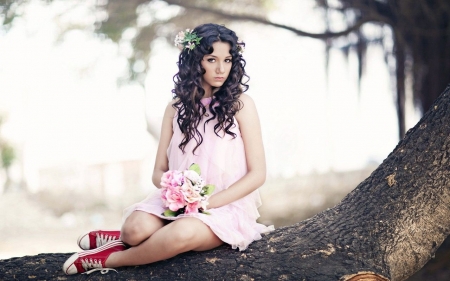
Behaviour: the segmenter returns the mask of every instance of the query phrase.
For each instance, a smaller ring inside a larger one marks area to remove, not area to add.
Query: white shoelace
[[[102,246],[111,241],[117,240],[117,237],[115,236],[104,234],[102,234],[96,233],[96,243],[97,247],[98,247]]]
[[[117,273],[118,273],[117,270],[116,270],[112,268],[102,268],[102,265],[101,260],[93,259],[81,259],[82,267],[87,271],[81,274],[86,274],[88,275],[94,272],[99,271],[100,271],[101,274],[105,274],[112,270],[113,271]],[[90,270],[88,272],[88,269],[92,269]]]
[[[94,272],[99,271],[100,271],[101,274],[106,274],[110,271],[114,271],[114,272],[118,273],[118,271],[112,268],[98,268],[94,269],[87,271],[81,274],[85,274],[88,275]]]

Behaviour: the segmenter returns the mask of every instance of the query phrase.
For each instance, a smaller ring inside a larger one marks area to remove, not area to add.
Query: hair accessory
[[[245,49],[245,42],[241,40],[238,40],[237,43],[237,50],[240,55],[242,55],[244,53]]]
[[[196,47],[195,46],[200,44],[200,40],[204,37],[198,37],[196,33],[189,29],[184,30],[186,31],[180,31],[176,36],[174,42],[176,47],[178,47],[181,51],[184,49],[192,50]]]

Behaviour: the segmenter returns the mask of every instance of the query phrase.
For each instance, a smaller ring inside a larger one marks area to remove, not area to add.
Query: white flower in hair
[[[181,51],[183,47],[183,44],[182,46],[185,37],[185,33],[182,31],[180,31],[176,36],[174,42],[176,47],[180,48]]]
[[[196,33],[189,29],[184,30],[186,31],[180,31],[176,36],[174,42],[176,47],[177,47],[181,50],[185,49],[192,50],[196,47],[195,46],[200,44],[200,39],[201,41],[202,37],[198,37]]]

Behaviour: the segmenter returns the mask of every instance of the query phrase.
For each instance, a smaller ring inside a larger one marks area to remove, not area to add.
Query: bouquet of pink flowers
[[[215,186],[211,184],[205,184],[204,180],[200,177],[201,173],[199,165],[194,163],[190,166],[188,170],[183,171],[171,170],[164,173],[161,179],[161,197],[164,204],[168,209],[162,214],[165,216],[176,216],[180,214],[199,213],[209,214],[206,210],[207,208],[209,196],[214,192]]]

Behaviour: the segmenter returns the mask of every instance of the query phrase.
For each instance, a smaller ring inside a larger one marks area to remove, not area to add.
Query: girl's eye
[[[216,61],[215,60],[214,58],[210,58],[208,59],[207,60],[207,61],[212,63]]]
[[[225,62],[230,63],[232,62],[231,59],[226,59]]]

